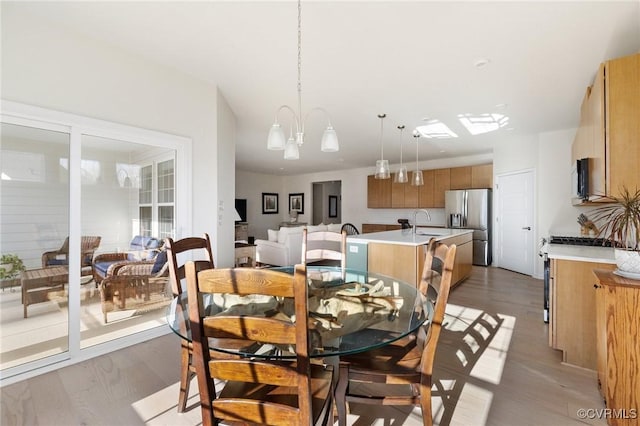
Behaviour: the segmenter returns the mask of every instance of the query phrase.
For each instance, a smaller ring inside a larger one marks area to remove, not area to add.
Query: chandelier
[[[297,55],[297,92],[298,98],[297,113],[294,109],[287,105],[280,106],[276,112],[275,121],[269,132],[267,144],[268,150],[284,150],[284,159],[289,160],[295,160],[299,159],[299,148],[304,142],[305,123],[311,112],[316,111],[320,111],[324,113],[327,118],[328,124],[323,134],[321,141],[321,151],[326,152],[334,152],[339,151],[339,145],[337,135],[331,124],[330,118],[328,112],[322,108],[317,107],[310,110],[303,119],[302,112],[302,105],[301,64],[301,2],[298,0]],[[290,127],[290,137],[285,141],[285,135],[278,121],[278,115],[282,110],[286,110],[290,112],[295,123],[295,137],[294,139],[293,122]]]

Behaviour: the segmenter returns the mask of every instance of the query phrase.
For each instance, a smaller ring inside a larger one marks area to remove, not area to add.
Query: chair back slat
[[[284,272],[274,271],[266,269],[240,268],[234,269],[223,269],[203,271],[197,275],[200,281],[200,291],[206,293],[226,293],[242,295],[259,294],[280,297],[287,297],[292,298],[294,294],[291,284],[292,276]]]
[[[203,319],[203,331],[205,336],[213,338],[233,338],[287,345],[296,343],[295,324],[286,322],[276,319],[261,317],[255,317],[246,315],[232,316],[223,315],[218,317],[207,317]]]

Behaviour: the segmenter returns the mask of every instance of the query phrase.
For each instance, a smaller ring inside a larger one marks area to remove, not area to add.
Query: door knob
[[[531,227],[524,227],[521,229],[526,230],[531,230]]]

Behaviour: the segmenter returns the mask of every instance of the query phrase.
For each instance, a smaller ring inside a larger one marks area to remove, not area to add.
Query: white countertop
[[[580,246],[556,244],[549,244],[547,249],[548,257],[552,259],[556,259],[591,262],[616,264],[613,248],[606,247]]]
[[[387,231],[355,235],[351,235],[347,237],[347,242],[358,243],[384,243],[406,245],[416,246],[428,244],[429,240],[433,237],[439,240],[453,236],[466,234],[474,231],[467,229],[458,229],[427,227],[418,227],[416,234],[413,234],[411,229]]]

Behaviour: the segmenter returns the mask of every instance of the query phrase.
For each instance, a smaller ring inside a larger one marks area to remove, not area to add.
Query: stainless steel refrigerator
[[[447,220],[447,227],[452,228],[473,229],[473,265],[487,266],[491,264],[492,260],[491,235],[491,189],[470,189],[468,190],[456,190],[446,191],[445,196],[445,216]]]

